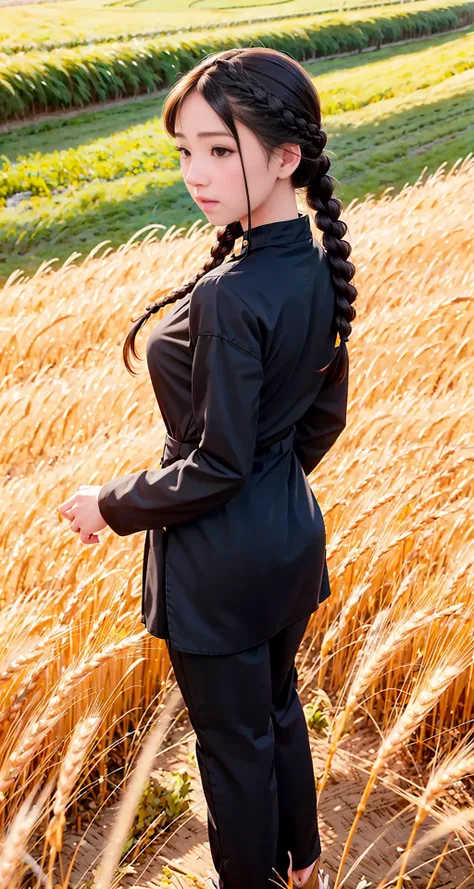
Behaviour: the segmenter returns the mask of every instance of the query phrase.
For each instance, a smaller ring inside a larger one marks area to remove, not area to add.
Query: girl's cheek
[[[228,164],[223,172],[224,177],[228,180],[230,179],[237,184],[242,180],[243,183],[243,173],[239,158],[238,162],[234,161]]]

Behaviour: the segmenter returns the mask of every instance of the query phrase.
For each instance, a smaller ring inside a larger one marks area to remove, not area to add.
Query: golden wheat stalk
[[[425,479],[433,477],[437,469],[456,449],[454,448],[447,448],[441,456],[439,461],[414,477],[410,476],[397,488],[396,486],[390,490],[373,499],[369,506],[365,507],[352,521],[347,524],[341,532],[332,539],[331,544],[336,552],[347,537],[353,537],[354,533],[362,523],[372,516],[384,506],[398,498],[402,497],[405,493],[409,492],[411,498],[416,495],[416,485]],[[465,461],[468,457],[462,457],[461,462]],[[451,468],[447,474],[451,474]],[[443,478],[442,474],[439,478]]]
[[[168,696],[165,707],[159,709],[159,714],[144,743],[120,806],[117,816],[102,856],[102,861],[96,875],[92,889],[110,889],[116,868],[119,863],[122,851],[133,822],[135,812],[147,781],[156,755],[169,728],[175,710],[182,705],[182,697],[179,689],[175,688]]]
[[[457,641],[457,646],[453,646],[453,651],[448,651],[440,657],[440,663],[436,663],[430,674],[423,676],[417,687],[411,695],[405,709],[393,727],[387,734],[379,748],[375,761],[370,771],[368,781],[361,799],[344,846],[333,889],[338,889],[342,872],[358,822],[365,809],[367,800],[379,774],[385,763],[399,748],[406,741],[458,675],[472,663],[474,650],[474,638],[466,639],[463,634]]]
[[[405,612],[397,622],[393,621],[393,610],[386,609],[378,614],[366,638],[353,680],[349,690],[344,708],[335,720],[331,734],[329,751],[321,780],[318,784],[318,791],[320,795],[325,786],[332,761],[340,739],[348,720],[356,708],[361,696],[378,678],[391,657],[425,627],[445,617],[450,616],[462,610],[463,606],[459,603],[448,607],[434,614],[430,604],[423,610],[419,609],[412,614]]]
[[[24,649],[24,641],[15,652],[6,648],[4,651],[3,661],[8,661],[8,665],[4,664],[0,672],[0,684],[10,681],[29,664],[37,661],[41,653],[64,633],[64,626],[57,626],[40,637],[36,638],[29,637],[28,642],[28,650]],[[5,629],[6,631],[8,626],[6,622]]]
[[[349,212],[361,299],[351,350],[352,384],[348,424],[343,436],[314,473],[314,485],[327,517],[333,595],[312,622],[315,632],[313,653],[320,648],[318,637],[330,626],[321,648],[320,679],[339,691],[344,677],[361,668],[361,639],[375,612],[389,604],[398,621],[402,608],[419,609],[424,590],[437,612],[440,602],[470,602],[473,577],[467,563],[473,550],[474,519],[470,462],[472,455],[474,301],[472,159],[452,175],[431,177],[423,187],[407,188],[395,199],[362,202]],[[15,639],[23,639],[28,660],[3,685],[0,706],[4,713],[12,704],[16,717],[11,730],[2,723],[1,762],[28,737],[27,722],[39,711],[35,696],[42,694],[44,703],[55,693],[60,671],[78,658],[87,661],[95,632],[117,639],[116,628],[129,635],[139,598],[132,580],[138,564],[139,538],[85,550],[56,521],[55,507],[76,482],[95,483],[154,462],[159,448],[153,399],[136,398],[147,372],[133,383],[121,367],[121,345],[130,321],[147,303],[193,275],[208,253],[213,234],[186,240],[166,231],[163,243],[149,236],[140,247],[131,242],[118,252],[94,250],[82,265],[74,265],[74,255],[56,272],[47,261],[32,280],[14,273],[0,300],[0,412],[5,419],[0,438],[5,483],[2,490],[3,603],[0,648],[5,654],[2,668],[16,661]],[[144,640],[154,656],[148,660],[132,689],[134,712],[141,713],[153,699],[167,664],[165,648],[147,635]],[[472,718],[474,669],[461,690],[459,679],[444,697],[439,726],[448,745],[455,741],[450,723],[466,724]],[[386,733],[405,675],[398,647],[386,667],[393,672],[394,685],[367,697],[366,709]],[[38,627],[56,627],[59,618],[65,626],[59,642],[39,651]],[[58,662],[28,686],[27,671],[36,669],[35,648],[39,659],[55,650]],[[416,668],[424,669],[427,635],[422,628],[412,642]],[[111,690],[124,678],[123,657],[111,665]],[[48,743],[33,756],[38,773],[48,769]],[[442,652],[448,643],[437,624],[428,640]],[[72,690],[60,729],[68,731],[69,706],[74,694],[75,711],[84,705]],[[130,708],[129,689],[116,702],[115,715]],[[15,800],[26,791],[21,779],[15,788]],[[121,578],[120,588],[111,592],[113,576]],[[97,677],[91,677],[91,695],[98,690]],[[125,737],[121,750],[127,757],[129,740]],[[40,716],[47,717],[49,709],[42,701]],[[441,209],[450,206],[448,223]],[[333,657],[323,658],[330,643]],[[466,635],[473,628],[466,615]],[[84,642],[84,627],[92,628]]]
[[[102,718],[100,715],[92,715],[79,719],[70,741],[63,760],[60,769],[53,807],[53,816],[46,829],[46,839],[51,846],[48,873],[48,889],[52,889],[53,871],[55,858],[58,851],[62,849],[63,832],[66,819],[65,812],[71,793],[80,773],[91,744],[94,739]]]
[[[7,722],[13,723],[19,713],[24,710],[27,700],[31,698],[32,693],[36,688],[40,679],[48,667],[57,660],[57,654],[54,652],[47,657],[40,659],[25,678],[13,696],[7,707],[0,711],[0,726]]]
[[[321,645],[321,661],[327,657],[329,652],[335,645],[338,638],[343,638],[344,632],[354,614],[356,607],[361,604],[362,598],[365,592],[369,592],[372,588],[373,584],[372,578],[365,580],[365,575],[362,580],[354,586],[340,610],[337,616],[324,635]],[[409,587],[419,571],[419,567],[416,563],[396,588],[395,596],[399,600]]]
[[[468,508],[469,504],[469,498],[465,498],[464,500],[458,501],[451,506],[433,510],[432,512],[420,516],[418,520],[414,522],[408,530],[399,533],[378,550],[377,555],[378,559],[380,560],[403,542],[410,540],[417,531],[426,530],[425,526],[437,522],[440,518],[445,518],[454,513],[458,513],[460,509]],[[380,531],[378,528],[361,543],[355,546],[347,557],[333,574],[336,578],[344,574],[348,567],[352,565],[359,559],[380,543]]]
[[[37,821],[42,814],[44,805],[50,793],[52,786],[52,780],[43,787],[36,803],[32,802],[36,787],[28,795],[13,818],[7,833],[1,844],[0,863],[0,889],[15,889],[19,884],[23,868],[19,868],[19,862],[30,857],[25,854],[26,843]]]
[[[94,653],[89,657],[68,668],[58,681],[55,693],[47,702],[43,710],[43,714],[27,726],[17,747],[10,755],[0,771],[0,799],[4,799],[6,792],[31,759],[41,743],[57,720],[63,715],[64,706],[75,689],[76,685],[93,672],[104,663],[129,648],[133,648],[141,643],[147,635],[146,629],[136,634],[130,635],[117,642],[111,644],[101,651]]]
[[[418,829],[430,811],[433,804],[445,791],[449,787],[457,781],[466,776],[474,773],[474,741],[467,742],[463,740],[455,750],[449,753],[433,772],[419,801],[416,814],[411,833],[403,854],[398,877],[394,889],[402,889],[403,877],[411,849]]]
[[[470,806],[458,811],[452,808],[449,812],[445,813],[439,823],[435,825],[421,838],[412,847],[410,854],[416,852],[420,853],[423,848],[427,846],[431,848],[438,838],[448,835],[448,840],[451,833],[462,834],[466,837],[466,841],[469,846],[472,846],[474,839],[474,832],[471,825],[474,820],[474,806]],[[471,884],[474,871],[471,871],[459,885],[458,883],[456,889],[470,889]],[[387,884],[387,878],[389,874],[394,868],[394,862],[390,867],[388,872],[377,885],[374,889],[383,889]],[[425,889],[429,889],[432,884],[432,878],[431,876]],[[410,878],[409,871],[405,874]]]
[[[356,479],[350,490],[350,495],[341,493],[338,487],[331,493],[336,495],[330,503],[325,504],[324,512],[326,520],[331,512],[340,508],[348,505],[356,500],[368,489],[376,482],[380,481],[381,468],[379,465],[374,469],[370,469],[370,463],[366,471],[362,472],[360,478]],[[408,463],[411,456],[418,454],[420,450],[420,443],[416,442],[415,444],[405,447],[392,456],[391,467],[392,474],[400,464],[402,468]],[[331,460],[331,451],[325,457],[325,461]],[[317,473],[317,469],[313,471]]]

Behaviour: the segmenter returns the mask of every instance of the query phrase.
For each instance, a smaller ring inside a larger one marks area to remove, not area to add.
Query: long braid
[[[123,345],[123,360],[130,373],[134,373],[128,358],[129,350],[135,359],[139,359],[135,346],[136,334],[152,314],[157,312],[166,305],[172,303],[188,294],[205,274],[223,263],[226,257],[233,249],[236,239],[239,235],[239,221],[228,225],[218,230],[216,236],[216,240],[210,249],[211,257],[191,279],[168,293],[163,297],[146,307],[146,311],[137,318],[131,320],[135,322],[128,334]]]
[[[337,328],[341,337],[349,337],[352,331],[351,323],[357,314],[352,304],[357,295],[357,289],[348,282],[355,275],[355,265],[347,260],[352,250],[350,243],[342,239],[347,231],[347,224],[339,218],[342,208],[340,200],[333,196],[334,180],[328,173],[331,163],[329,158],[323,151],[327,138],[325,131],[321,129],[318,134],[318,141],[321,146],[320,154],[315,163],[314,176],[306,190],[306,202],[316,213],[316,224],[323,233],[322,242],[326,252],[331,269],[331,274],[334,285],[338,312],[335,319]]]
[[[334,323],[340,338],[340,346],[331,362],[318,372],[332,371],[328,374],[328,383],[335,386],[344,379],[344,367],[347,362],[342,350],[347,350],[346,343],[352,331],[351,323],[356,316],[356,310],[352,305],[359,291],[349,282],[356,272],[354,264],[347,260],[352,250],[350,243],[343,239],[347,231],[347,224],[339,218],[343,208],[340,200],[333,196],[335,179],[327,174],[331,164],[329,157],[323,151],[327,141],[327,133],[317,124],[294,112],[267,88],[255,82],[245,69],[240,58],[241,49],[231,58],[217,59],[215,63],[224,73],[240,101],[255,107],[259,115],[280,115],[283,125],[282,129],[289,133],[287,141],[295,140],[302,143],[308,153],[310,175],[308,180],[299,182],[297,172],[295,178],[295,187],[306,187],[306,202],[310,208],[316,211],[315,223],[323,233],[322,243],[328,260],[331,278],[334,286],[336,305]]]

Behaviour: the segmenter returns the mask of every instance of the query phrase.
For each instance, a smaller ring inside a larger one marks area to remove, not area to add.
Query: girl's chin
[[[230,217],[228,211],[226,212],[218,205],[215,207],[210,207],[206,209],[202,207],[199,208],[202,212],[211,221],[213,225],[221,226],[225,226],[229,224],[235,220]]]
[[[234,222],[240,216],[229,214],[229,210],[224,207],[221,202],[216,202],[215,206],[211,204],[207,207],[201,205],[197,205],[199,211],[209,218],[213,225],[220,226],[225,226]]]
[[[198,208],[207,215],[213,214],[213,216],[218,215],[222,217],[224,214],[220,201],[213,204],[205,205],[198,204]]]

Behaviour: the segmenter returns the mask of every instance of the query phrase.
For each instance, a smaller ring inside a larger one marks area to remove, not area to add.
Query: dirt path
[[[152,772],[167,782],[166,771],[186,767],[191,779],[190,808],[177,824],[162,832],[148,849],[135,863],[135,872],[121,879],[122,889],[154,889],[165,886],[200,889],[209,874],[215,875],[207,838],[207,809],[198,770],[189,757],[194,751],[195,738],[184,704],[166,741],[166,748],[157,758],[158,767]],[[330,876],[332,886],[343,846],[351,825],[364,787],[367,764],[371,763],[379,742],[378,732],[371,726],[358,729],[347,736],[333,761],[330,778],[318,802],[318,820],[323,849],[321,865]],[[404,798],[384,782],[379,781],[369,799],[367,810],[359,823],[344,874],[359,856],[364,856],[344,885],[345,889],[356,889],[363,876],[373,888],[381,880],[409,837],[414,817]],[[93,876],[92,868],[97,867],[99,853],[104,846],[119,803],[105,811],[88,831],[86,844],[82,845],[77,856],[71,880],[71,889],[79,889],[81,882]],[[471,870],[465,853],[453,842],[439,870],[431,889],[457,889],[462,885],[467,889]],[[444,837],[422,851],[419,858],[413,857],[412,868],[416,868],[406,885],[419,889],[425,889],[437,856],[441,853],[445,841]],[[402,786],[401,776],[412,781],[411,790],[423,783],[407,756],[392,759],[391,768],[399,771],[393,780]],[[316,776],[322,775],[327,754],[327,739],[309,731]],[[70,833],[65,839],[63,850],[63,866],[67,863],[80,837]],[[436,823],[427,818],[418,834],[419,839]],[[162,872],[165,865],[173,872],[169,878]],[[303,705],[307,700],[307,693],[300,692]],[[422,864],[432,858],[433,864]],[[304,641],[297,660],[305,646]]]

